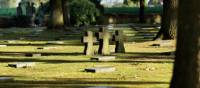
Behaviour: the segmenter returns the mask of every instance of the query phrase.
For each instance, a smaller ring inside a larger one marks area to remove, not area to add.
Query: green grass
[[[73,34],[69,35],[65,35],[67,32],[44,31],[36,40],[26,39],[21,40],[15,39],[18,41],[11,46],[5,47],[0,47],[0,52],[28,52],[63,53],[67,53],[64,55],[56,55],[36,57],[27,57],[11,55],[0,55],[0,76],[3,77],[5,76],[14,78],[14,81],[0,81],[0,88],[85,88],[95,86],[110,86],[114,88],[168,88],[171,77],[173,64],[173,56],[167,56],[160,53],[175,51],[174,46],[172,40],[172,45],[160,47],[149,46],[154,43],[158,43],[161,41],[149,42],[126,42],[126,54],[117,54],[111,53],[117,57],[116,61],[109,62],[94,62],[90,61],[90,56],[86,56],[82,54],[84,46],[80,42],[80,38],[83,33]],[[6,37],[11,40],[22,35],[27,35],[33,32],[32,30],[19,29],[15,29],[16,32],[14,33],[10,30],[5,31],[1,30],[0,31],[8,34],[3,36],[1,44],[9,44],[2,41],[4,41]],[[116,72],[108,73],[88,73],[83,70],[86,68],[94,67],[97,66],[113,66],[117,68]],[[15,68],[7,67],[8,63],[12,63],[14,62],[36,62],[36,66],[29,68]],[[54,41],[54,38],[64,35],[66,37],[61,41],[65,41],[65,45],[46,45],[45,43],[50,40]],[[38,50],[37,48],[43,46],[47,47],[54,46],[59,47],[55,49],[43,50]],[[114,52],[114,45],[111,45],[111,51]],[[23,46],[15,45],[14,44],[24,44]],[[28,45],[28,43],[35,44],[39,45]],[[95,47],[97,52],[98,45],[96,45]],[[131,31],[130,29],[126,31]],[[14,34],[15,36],[11,35]]]

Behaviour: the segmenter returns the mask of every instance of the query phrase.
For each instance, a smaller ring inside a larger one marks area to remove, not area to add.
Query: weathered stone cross
[[[110,33],[105,29],[103,27],[101,28],[100,29],[97,37],[99,41],[99,48],[98,53],[104,55],[109,55],[110,54],[109,41],[111,37]]]
[[[125,53],[124,40],[125,38],[122,30],[116,30],[115,32],[114,39],[115,43],[116,41],[115,53]]]
[[[93,32],[92,31],[88,31],[84,34],[86,35],[82,38],[82,43],[85,43],[84,54],[87,55],[93,55],[94,53],[93,47],[93,43],[97,42],[97,39],[93,36]]]

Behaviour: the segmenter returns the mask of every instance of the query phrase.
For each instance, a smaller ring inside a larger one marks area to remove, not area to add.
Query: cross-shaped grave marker
[[[108,55],[110,54],[109,41],[111,39],[111,35],[110,34],[107,30],[102,27],[103,28],[100,28],[99,32],[97,36],[97,37],[99,41],[99,48],[98,52],[99,54]]]
[[[88,31],[84,34],[86,35],[82,38],[82,43],[85,43],[84,54],[87,55],[93,55],[94,54],[93,43],[97,42],[97,39],[93,36],[93,32],[92,31]]]
[[[125,53],[124,41],[125,39],[124,35],[122,30],[116,30],[115,32],[114,39],[115,43],[116,41],[115,53]]]

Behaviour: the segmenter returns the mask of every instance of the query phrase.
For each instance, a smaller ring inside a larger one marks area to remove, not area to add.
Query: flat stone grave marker
[[[38,47],[37,49],[43,50],[56,49],[59,47]]]
[[[89,68],[85,69],[86,72],[99,73],[105,73],[112,72],[116,71],[116,68],[111,66],[101,66],[103,67],[99,67]]]
[[[11,77],[0,77],[0,82],[3,81],[13,81],[15,79]]]
[[[164,40],[160,42],[160,46],[168,46],[172,45],[172,42],[168,41],[164,41]]]
[[[19,63],[14,63],[8,64],[9,67],[20,68],[24,68],[31,67],[35,66],[35,63],[33,62],[17,62]]]
[[[170,41],[161,41],[160,43],[156,43],[151,45],[152,46],[157,46],[161,47],[173,45],[172,44]]]
[[[116,42],[115,53],[125,53],[124,41],[125,39],[124,35],[122,30],[116,30],[115,32],[114,39],[112,39]]]
[[[114,56],[95,56],[90,59],[93,61],[112,61],[116,59],[116,57]]]
[[[0,47],[7,47],[7,45],[0,45]]]
[[[104,55],[110,55],[110,52],[109,41],[111,38],[111,36],[109,32],[107,31],[109,30],[107,30],[103,27],[99,29],[99,34],[98,32],[97,38],[99,41],[99,48],[98,53]]]
[[[43,55],[40,53],[25,53],[25,56],[28,57],[39,57]]]
[[[17,41],[13,40],[7,40],[3,42],[10,43],[17,43]]]
[[[89,88],[112,88],[112,87],[100,86],[97,86],[93,87],[86,87]]]
[[[153,44],[150,46],[155,46],[160,47],[162,45],[158,44]]]
[[[97,39],[93,36],[93,32],[92,31],[88,31],[84,34],[86,35],[82,38],[82,43],[86,44],[85,45],[84,52],[85,55],[93,55],[94,54],[94,50],[93,47],[94,49],[93,44],[97,42]]]
[[[49,41],[45,44],[64,44],[64,42],[62,41]]]
[[[24,37],[20,37],[19,40],[24,40],[25,38]]]

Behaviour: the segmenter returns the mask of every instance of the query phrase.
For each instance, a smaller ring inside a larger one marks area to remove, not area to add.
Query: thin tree
[[[163,6],[163,10],[162,19],[161,28],[154,39],[155,40],[160,39],[160,38],[165,40],[174,39],[176,38],[177,24],[177,14],[178,0],[163,0],[164,4]]]
[[[139,0],[140,4],[140,8],[139,17],[139,21],[140,23],[144,23],[145,22],[144,13],[145,5],[145,1],[143,0]]]
[[[64,20],[64,24],[68,26],[70,25],[70,17],[69,4],[70,0],[62,0],[62,5],[63,13],[64,17],[63,15]]]
[[[62,7],[62,0],[50,0],[50,6],[52,9],[50,16],[51,14],[50,18],[51,16],[50,20],[50,24],[49,27],[52,28],[62,28],[64,25],[63,8]]]
[[[179,0],[178,23],[178,34],[177,47],[175,61],[173,73],[173,75],[170,88],[200,88],[200,45],[200,8],[200,0]]]

